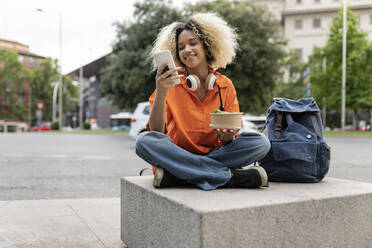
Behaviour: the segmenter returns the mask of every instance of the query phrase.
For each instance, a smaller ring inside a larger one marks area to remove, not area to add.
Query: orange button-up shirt
[[[220,86],[222,100],[225,111],[232,112],[239,112],[239,104],[236,95],[236,91],[230,79],[216,72],[217,79],[213,89],[208,91],[203,102],[201,102],[197,95],[188,89],[184,78],[181,78],[181,83],[169,89],[166,99],[165,120],[165,134],[170,137],[175,144],[188,151],[195,154],[207,154],[212,150],[217,147],[220,143],[218,136],[210,126],[210,115],[215,109],[219,109],[220,103],[217,84]],[[155,97],[156,89],[149,98],[151,110]]]

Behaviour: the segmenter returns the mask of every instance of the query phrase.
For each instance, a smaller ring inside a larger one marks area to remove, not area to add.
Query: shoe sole
[[[156,167],[156,171],[154,176],[153,185],[156,188],[160,188],[161,183],[164,175],[164,170],[162,168],[158,167],[157,169]]]
[[[268,177],[266,172],[264,168],[260,166],[253,166],[252,169],[254,168],[255,169],[259,172],[261,179],[261,183],[260,187],[269,187]]]

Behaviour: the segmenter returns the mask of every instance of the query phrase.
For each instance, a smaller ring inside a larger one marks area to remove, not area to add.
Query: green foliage
[[[372,46],[367,38],[367,34],[360,29],[358,21],[355,14],[348,7],[347,14],[347,60],[346,83],[346,107],[354,110],[359,109],[372,108],[372,79],[371,75],[372,67]],[[315,49],[310,59],[311,70],[312,92],[315,98],[319,102],[324,97],[326,97],[326,105],[331,108],[340,109],[341,105],[342,64],[342,49],[343,27],[343,9],[339,9],[339,18],[335,20],[331,28],[331,33],[328,41],[325,47]],[[326,60],[326,68],[323,67],[323,60]]]
[[[304,89],[303,81],[304,79],[302,75],[306,67],[306,64],[302,63],[297,53],[289,51],[286,56],[280,63],[282,70],[288,72],[288,80],[284,82],[284,77],[280,77],[280,79],[276,85],[274,92],[274,97],[281,97],[293,99],[299,99],[303,97],[303,93]]]
[[[84,125],[84,129],[86,130],[90,130],[91,128],[91,124],[89,122],[85,122]]]
[[[18,101],[18,96],[21,96],[25,94],[24,88],[24,84],[27,74],[23,66],[18,60],[18,54],[13,51],[0,49],[0,119],[11,119],[20,120],[25,119],[27,115],[23,106],[19,106]],[[4,100],[5,105],[2,104]]]
[[[76,105],[79,101],[79,90],[77,86],[73,84],[71,79],[67,76],[63,76],[62,78],[63,84],[63,113],[66,113],[74,110]],[[58,103],[59,95],[58,95],[57,99],[57,103]]]
[[[117,40],[113,48],[113,54],[109,59],[109,65],[103,70],[101,87],[104,93],[120,108],[133,109],[139,101],[146,101],[155,88],[155,73],[151,71],[151,61],[147,58],[152,47],[152,43],[156,38],[161,28],[177,20],[183,19],[180,13],[177,9],[170,7],[170,4],[160,0],[146,0],[134,4],[135,9],[133,22],[116,23],[117,33]]]
[[[32,119],[36,119],[37,102],[41,101],[44,103],[42,121],[52,120],[52,105],[53,83],[58,82],[58,66],[57,61],[50,58],[46,58],[40,62],[40,67],[30,71],[29,80],[30,85],[31,83],[32,89],[32,94],[31,113]]]
[[[133,109],[138,102],[146,101],[155,88],[155,73],[151,71],[151,63],[148,59],[148,55],[161,28],[175,21],[183,21],[194,12],[217,12],[232,26],[237,28],[239,39],[240,50],[234,64],[220,71],[232,80],[237,90],[241,110],[253,113],[264,113],[270,104],[275,84],[280,73],[279,61],[284,55],[278,43],[279,38],[278,25],[270,13],[264,8],[251,4],[248,0],[242,1],[219,0],[186,5],[184,12],[180,12],[178,8],[172,8],[170,2],[159,0],[145,0],[135,4],[134,21],[130,22],[116,23],[117,31],[117,40],[114,46],[113,53],[109,60],[109,65],[103,70],[101,87],[103,92],[120,108]]]
[[[275,83],[280,75],[280,60],[285,55],[279,45],[280,39],[279,32],[277,23],[272,15],[268,12],[266,8],[252,4],[249,0],[240,1],[217,0],[213,1],[205,1],[189,6],[190,14],[194,12],[215,12],[221,15],[232,27],[236,28],[239,38],[239,51],[234,63],[228,66],[225,70],[220,71],[229,77],[233,82],[237,92],[241,111],[256,114],[264,113],[272,100]]]
[[[53,130],[59,130],[59,122],[57,121],[53,122],[52,121],[51,128]]]
[[[32,94],[31,115],[34,120],[36,118],[37,102],[41,101],[44,103],[43,112],[43,121],[47,121],[52,119],[52,111],[53,91],[55,84],[59,82],[58,61],[48,58],[43,60],[42,60],[39,67],[30,72],[29,81],[32,87]],[[71,79],[66,76],[62,76],[63,86],[63,113],[73,110],[78,100],[79,91],[75,85],[73,85]],[[59,93],[57,95],[57,105],[58,103]]]
[[[30,98],[30,92],[24,88],[28,83],[31,88],[31,117],[34,121],[36,118],[37,102],[41,101],[44,103],[43,112],[43,121],[47,121],[52,119],[52,98],[54,83],[58,82],[58,62],[49,58],[45,59],[40,62],[40,67],[30,71],[26,70],[22,64],[18,60],[18,54],[14,51],[0,49],[0,103],[3,99],[6,107],[0,106],[0,119],[4,119],[27,120],[29,112],[28,102],[24,102],[22,106],[18,104],[18,97],[22,95],[22,99],[27,93]],[[63,78],[64,86],[64,92],[63,111],[65,112],[74,109],[77,99],[79,93],[76,86],[74,86],[69,78],[64,76]]]

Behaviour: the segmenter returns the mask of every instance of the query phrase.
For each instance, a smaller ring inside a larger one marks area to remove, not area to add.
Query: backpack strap
[[[280,132],[282,128],[283,113],[281,112],[277,112],[277,116],[274,132],[275,137],[278,138],[280,137]]]
[[[317,119],[314,113],[311,113],[310,115],[312,122],[313,125],[316,133],[318,137],[321,137],[321,133]]]

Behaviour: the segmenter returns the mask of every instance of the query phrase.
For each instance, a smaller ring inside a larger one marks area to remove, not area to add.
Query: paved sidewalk
[[[19,248],[17,247],[39,248],[122,248],[126,247],[120,239],[120,198],[97,198],[93,199],[68,199],[46,200],[4,201],[0,201],[0,248]]]

